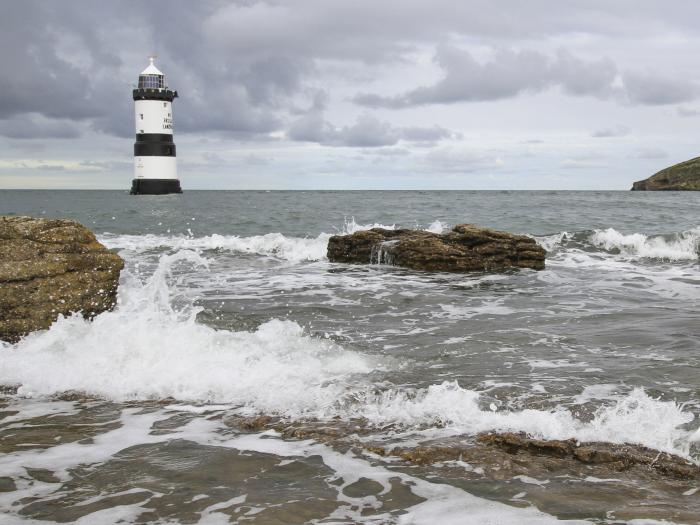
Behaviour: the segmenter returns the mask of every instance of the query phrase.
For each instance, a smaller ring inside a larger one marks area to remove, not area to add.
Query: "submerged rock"
[[[396,230],[377,228],[342,236],[334,236],[329,239],[327,256],[331,262],[352,263],[385,263],[417,270],[459,272],[496,272],[514,268],[526,268],[541,270],[545,267],[545,250],[530,237],[484,228],[469,224],[456,225],[449,233],[439,234],[421,230],[400,229]]]
[[[56,220],[27,217],[0,217],[0,339],[14,343],[27,333],[37,330],[46,329],[60,316],[80,312],[88,319],[115,306],[119,274],[125,263],[118,255],[110,251],[97,241],[93,233],[76,221],[61,219]]]
[[[557,458],[564,461],[574,461],[592,465],[603,465],[613,471],[623,471],[635,467],[643,467],[654,470],[667,476],[685,480],[700,478],[700,467],[680,457],[639,445],[627,444],[617,444],[606,442],[590,442],[580,443],[573,439],[563,440],[543,440],[530,437],[522,433],[507,433],[489,433],[480,435],[477,440],[483,444],[500,448],[511,454],[519,454]]]
[[[700,156],[677,164],[662,170],[645,180],[634,182],[632,189],[634,191],[700,191]]]

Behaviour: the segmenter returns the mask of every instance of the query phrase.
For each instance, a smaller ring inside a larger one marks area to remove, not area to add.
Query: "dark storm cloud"
[[[606,58],[584,59],[563,51],[548,54],[542,51],[514,50],[511,41],[521,39],[541,40],[562,35],[643,35],[661,31],[694,32],[700,5],[686,2],[668,9],[650,0],[607,2],[600,0],[576,0],[569,2],[503,0],[496,9],[490,0],[472,0],[467,2],[402,0],[337,2],[314,0],[299,2],[267,1],[151,1],[121,0],[99,3],[86,0],[63,2],[24,0],[4,3],[0,26],[0,133],[14,137],[54,137],[94,131],[126,137],[133,134],[131,86],[151,51],[159,55],[158,64],[182,95],[175,105],[177,132],[217,132],[241,139],[257,139],[284,130],[286,122],[293,121],[287,136],[332,145],[374,146],[395,144],[401,140],[432,142],[450,138],[450,131],[433,128],[401,128],[365,115],[352,125],[341,128],[331,127],[317,111],[296,119],[295,110],[317,92],[319,64],[408,64],[417,50],[437,49],[436,60],[445,73],[443,80],[388,97],[375,94],[359,95],[356,101],[368,107],[403,107],[436,103],[502,99],[556,87],[570,95],[603,98],[620,96],[632,104],[664,104],[688,102],[699,94],[695,83],[632,72]],[[490,60],[478,60],[467,51],[444,44],[452,35],[479,39],[480,45],[496,50]],[[620,94],[614,78],[622,78],[624,93]]]
[[[0,59],[5,73],[0,77],[0,132],[13,137],[32,136],[31,130],[37,115],[47,119],[59,119],[64,127],[60,131],[55,123],[36,136],[64,136],[75,132],[77,122],[82,128],[125,137],[133,135],[131,88],[139,72],[147,63],[145,55],[154,51],[161,55],[157,63],[165,72],[173,87],[186,95],[175,103],[179,131],[216,131],[247,136],[270,132],[280,128],[281,120],[275,111],[299,88],[301,73],[309,67],[309,60],[270,56],[252,60],[220,48],[212,48],[203,31],[203,24],[221,2],[135,2],[127,1],[98,4],[90,2],[43,2],[31,1],[8,3],[0,21]],[[20,126],[23,115],[35,115]]]
[[[82,133],[81,125],[69,119],[51,119],[37,113],[26,113],[21,115],[15,115],[7,119],[0,120],[0,135],[11,138],[21,139],[36,138],[78,138]]]
[[[44,3],[29,0],[25,2],[6,2],[3,6],[3,13],[0,19],[0,48],[2,52],[2,66],[3,72],[0,76],[0,117],[5,118],[28,112],[39,113],[47,117],[78,119],[92,117],[101,114],[100,102],[91,96],[91,82],[86,73],[58,54],[56,48],[59,30],[62,26],[60,17],[54,8],[58,4]]]

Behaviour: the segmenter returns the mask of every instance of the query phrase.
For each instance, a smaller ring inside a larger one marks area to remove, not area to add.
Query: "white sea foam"
[[[625,255],[635,257],[660,259],[676,261],[681,260],[694,260],[698,258],[698,252],[700,248],[700,228],[686,231],[665,238],[661,236],[649,236],[639,233],[625,235],[612,228],[597,230],[588,238],[593,245],[606,250],[618,250]]]
[[[173,251],[184,250],[223,250],[232,252],[270,256],[293,262],[325,260],[328,241],[330,234],[322,234],[314,238],[288,237],[280,233],[269,234],[246,237],[215,234],[199,237],[188,236],[138,235],[122,235],[104,234],[99,238],[107,247],[122,250],[139,253],[152,250],[165,248]]]
[[[563,243],[571,239],[571,235],[568,232],[564,231],[559,233],[550,235],[542,236],[535,236],[533,237],[539,245],[543,247],[547,252],[551,251]]]
[[[218,331],[196,322],[197,309],[189,306],[174,310],[166,280],[171,267],[179,263],[203,264],[203,259],[192,252],[180,251],[176,255],[162,255],[160,266],[149,282],[143,285],[128,276],[122,284],[118,309],[102,314],[89,323],[78,315],[59,319],[49,330],[32,334],[16,345],[5,345],[0,354],[0,384],[20,384],[18,394],[25,396],[47,395],[68,390],[77,390],[115,400],[173,397],[180,400],[234,404],[258,410],[298,416],[308,412],[320,412],[344,394],[353,375],[370,372],[378,366],[370,358],[344,349],[329,340],[308,337],[297,323],[272,319],[253,332]]]
[[[430,232],[439,234],[443,233],[449,229],[449,225],[439,220],[436,220],[430,224],[425,230]]]
[[[405,390],[395,389],[368,397],[359,409],[363,416],[376,423],[396,422],[408,425],[439,423],[464,433],[473,434],[488,431],[506,431],[523,432],[545,439],[576,439],[580,441],[604,441],[618,443],[637,443],[656,449],[689,457],[692,432],[679,428],[694,420],[694,415],[673,401],[663,401],[652,398],[641,388],[634,389],[631,393],[612,404],[602,406],[591,421],[585,422],[578,419],[564,407],[548,410],[495,411],[481,408],[480,393],[460,387],[456,382],[444,382],[419,390]]]
[[[270,233],[263,235],[245,236],[213,234],[197,237],[190,235],[119,235],[107,233],[100,236],[100,241],[110,248],[139,253],[158,249],[199,251],[206,250],[221,250],[239,253],[269,256],[292,262],[325,260],[328,241],[333,234],[323,232],[316,237],[300,237],[286,236],[280,233]],[[395,225],[369,224],[359,224],[352,218],[345,221],[341,234],[348,234],[373,228],[395,229]]]
[[[565,231],[555,234],[544,236],[535,236],[534,239],[549,252],[565,246],[571,241],[578,240],[588,243],[594,247],[605,251],[618,253],[625,257],[634,258],[658,259],[672,261],[696,260],[700,253],[700,227],[665,236],[657,235],[650,236],[642,233],[624,234],[613,228],[597,229],[584,238],[582,234],[572,234]],[[580,253],[580,249],[575,249],[574,253]]]
[[[181,251],[173,255],[163,255],[157,271],[145,285],[125,272],[116,311],[102,314],[89,323],[78,316],[60,319],[47,331],[34,333],[15,345],[1,343],[0,362],[0,384],[17,384],[19,395],[36,398],[75,389],[114,400],[174,397],[177,401],[231,405],[246,413],[267,413],[293,417],[363,417],[379,425],[394,422],[414,428],[440,422],[455,431],[472,434],[488,430],[521,431],[543,438],[640,443],[655,448],[688,456],[692,432],[678,428],[693,421],[693,415],[674,402],[653,399],[640,389],[601,408],[590,423],[579,420],[563,406],[550,410],[482,410],[481,393],[460,387],[456,382],[445,382],[420,389],[382,385],[383,391],[377,392],[369,374],[387,365],[377,359],[344,348],[329,340],[309,337],[296,322],[269,320],[253,332],[218,331],[194,321],[198,310],[168,287],[169,274],[174,265],[188,264],[203,265],[207,261],[192,251]]]
[[[342,234],[350,234],[375,228],[396,229],[396,224],[386,225],[379,223],[360,224],[352,217],[344,222],[342,229],[335,233],[321,233],[315,237],[300,237],[288,236],[281,233],[270,233],[263,235],[243,236],[214,234],[202,236],[186,235],[158,235],[154,234],[134,235],[104,233],[98,239],[109,248],[135,253],[141,253],[154,250],[165,249],[173,251],[184,250],[202,251],[207,250],[217,250],[274,257],[294,263],[325,260],[329,238],[333,235]],[[443,233],[449,226],[437,219],[424,230],[436,233]]]
[[[389,493],[397,480],[407,486],[411,492],[425,500],[408,508],[398,519],[398,524],[427,525],[438,523],[448,525],[470,523],[512,525],[541,525],[559,523],[574,525],[583,525],[591,522],[579,520],[559,520],[532,507],[518,508],[474,496],[456,487],[443,483],[435,483],[404,473],[374,465],[349,453],[341,454],[323,445],[307,441],[282,441],[273,431],[261,434],[240,436],[224,442],[213,440],[206,444],[291,457],[300,456],[318,456],[337,476],[338,499],[347,504],[340,506],[330,517],[333,522],[372,523],[391,523],[396,521],[387,513],[380,514],[363,512],[378,507],[376,497],[358,497],[348,496],[343,489],[363,478],[373,480],[382,486],[381,495]]]

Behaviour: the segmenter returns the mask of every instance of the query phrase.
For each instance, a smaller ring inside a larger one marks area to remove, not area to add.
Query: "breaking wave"
[[[179,250],[220,250],[246,254],[269,256],[295,263],[325,260],[329,238],[336,234],[349,234],[373,228],[395,229],[396,225],[368,224],[359,224],[352,218],[345,222],[342,230],[334,234],[322,233],[315,237],[291,237],[278,233],[269,233],[264,235],[246,236],[212,234],[200,237],[180,235],[172,236],[150,234],[142,235],[127,235],[103,234],[99,239],[109,248],[139,253],[160,249]],[[437,228],[435,222],[429,228]]]
[[[538,243],[548,251],[559,251],[573,248],[588,251],[601,251],[627,258],[638,259],[654,259],[670,261],[690,261],[697,260],[700,254],[700,227],[668,235],[647,235],[642,233],[624,234],[612,228],[575,233],[563,232],[551,235],[535,237]]]
[[[167,283],[171,268],[182,263],[203,265],[207,262],[192,251],[181,251],[174,255],[162,255],[159,266],[151,279],[144,285],[127,273],[120,287],[118,306],[114,311],[103,313],[90,322],[77,315],[60,319],[48,330],[31,334],[15,345],[5,345],[0,360],[0,384],[20,384],[18,394],[31,397],[78,391],[116,401],[171,398],[213,403],[230,403],[263,411],[294,415],[319,410],[346,391],[348,381],[356,374],[366,374],[378,366],[368,356],[346,350],[329,340],[313,338],[304,334],[302,327],[292,321],[270,320],[253,332],[218,331],[195,321],[199,308],[192,306],[188,300],[174,295]]]
[[[59,319],[49,330],[33,333],[15,345],[0,343],[0,385],[17,385],[19,396],[42,397],[73,390],[115,401],[171,398],[188,402],[224,404],[244,414],[264,413],[293,418],[363,418],[372,424],[398,423],[411,429],[431,425],[469,434],[491,430],[522,431],[543,438],[637,443],[688,457],[695,437],[687,427],[695,417],[673,401],[656,400],[639,388],[611,404],[601,407],[590,422],[578,419],[564,406],[549,410],[509,410],[486,406],[481,392],[462,388],[455,382],[445,382],[424,388],[396,387],[373,376],[387,370],[391,362],[344,347],[328,339],[308,336],[300,325],[290,321],[270,320],[253,332],[217,330],[195,321],[199,309],[169,285],[171,271],[178,265],[207,265],[207,261],[193,251],[184,250],[172,255],[162,255],[154,275],[144,284],[127,271],[123,277],[117,308],[88,322],[78,315]]]

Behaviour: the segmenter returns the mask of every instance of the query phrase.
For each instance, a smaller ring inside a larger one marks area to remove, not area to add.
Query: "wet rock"
[[[490,433],[479,435],[478,441],[483,444],[498,447],[512,454],[542,455],[567,460],[574,460],[582,463],[596,465],[603,465],[615,471],[623,471],[635,467],[646,467],[668,476],[680,479],[700,479],[700,467],[680,457],[648,448],[640,445],[622,444],[617,444],[605,442],[594,442],[580,443],[573,439],[565,440],[543,440],[532,438],[520,433]]]
[[[700,156],[664,169],[658,172],[645,180],[634,182],[632,189],[634,191],[700,191]]]
[[[87,228],[74,221],[61,219],[55,220],[26,217],[0,217],[0,339],[13,343],[32,331],[46,329],[61,315],[68,315],[74,312],[81,312],[87,319],[110,309],[115,305],[119,276],[124,264],[121,258],[104,247]]]
[[[270,426],[273,421],[271,417],[263,415],[261,416],[246,418],[242,418],[239,424],[240,428],[250,431],[258,431],[263,430]]]
[[[456,272],[497,272],[515,268],[526,268],[541,270],[545,267],[545,250],[530,237],[498,231],[467,224],[456,225],[449,233],[439,234],[421,230],[391,230],[376,228],[342,236],[334,236],[329,239],[327,257],[332,262],[368,264],[372,263],[389,264],[418,270]]]

